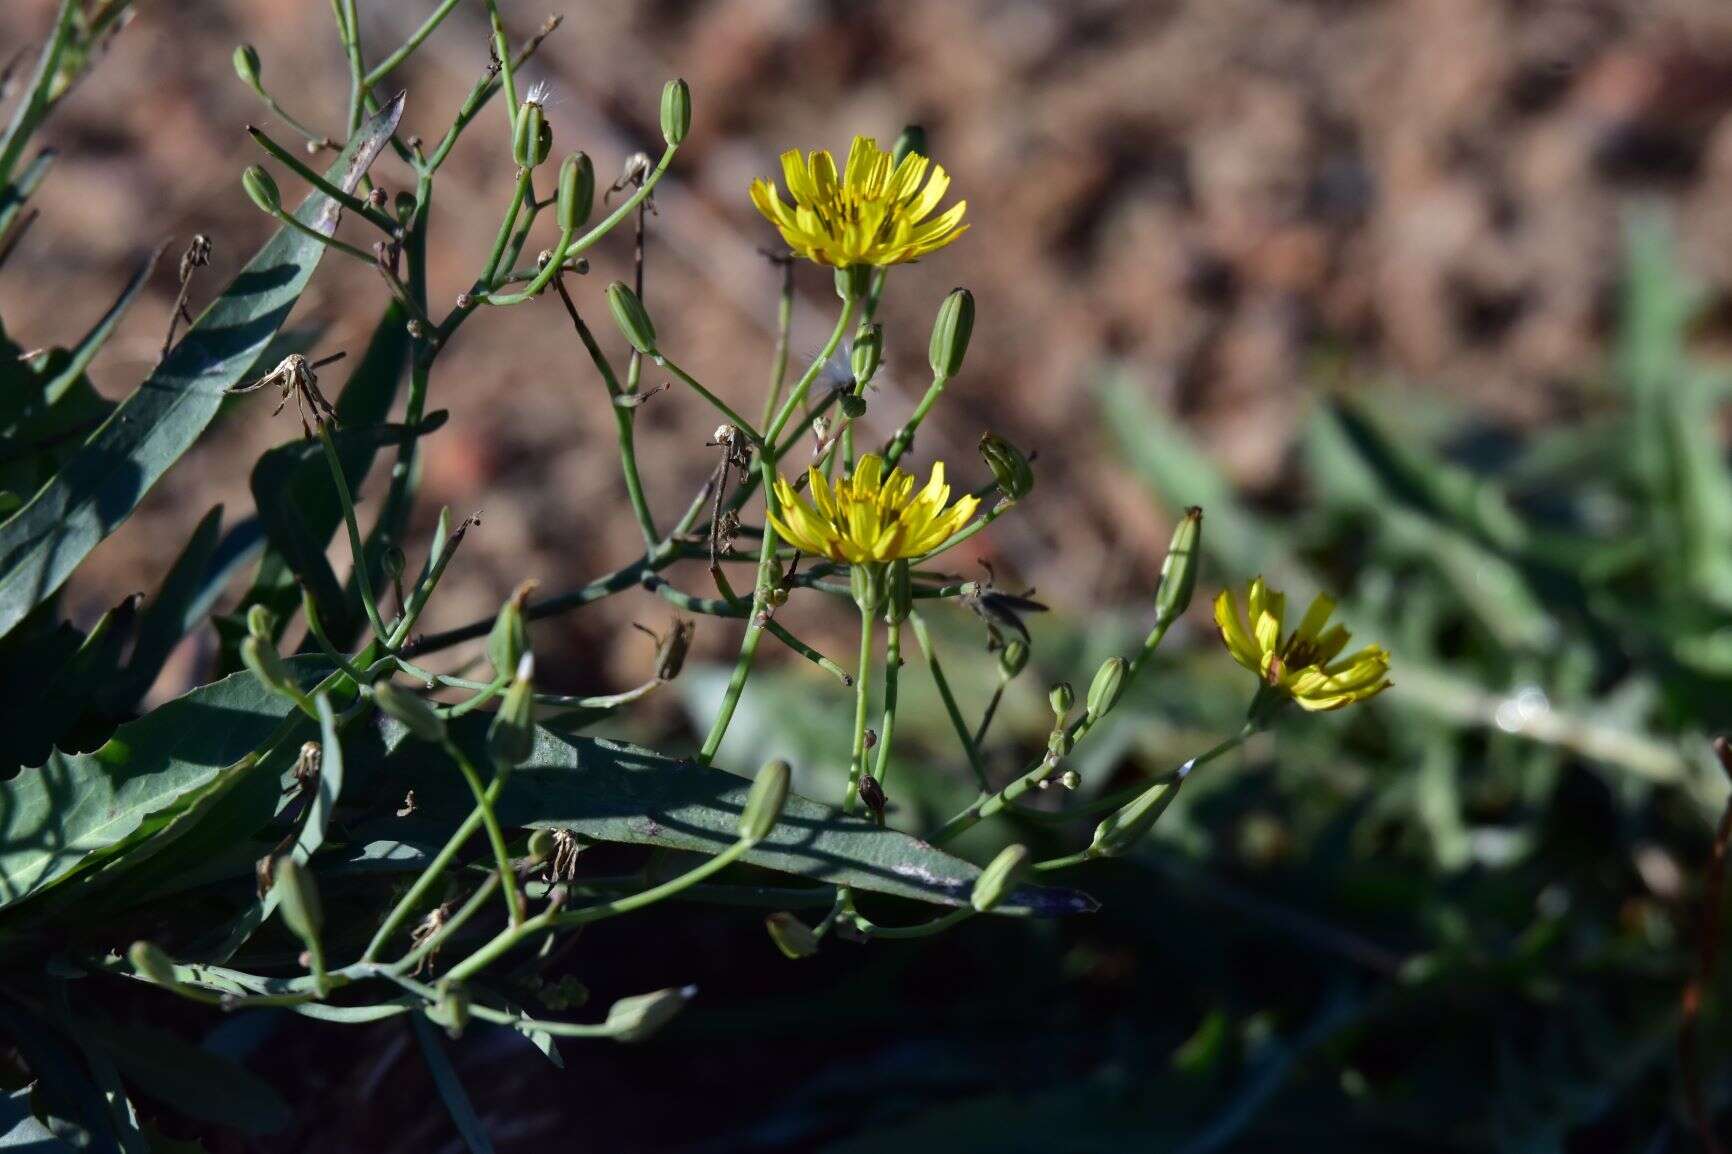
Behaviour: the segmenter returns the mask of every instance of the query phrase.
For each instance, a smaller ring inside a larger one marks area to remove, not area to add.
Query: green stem
[[[654,547],[660,539],[646,497],[636,458],[634,412],[631,407],[620,404],[622,390],[611,364],[578,311],[562,280],[558,279],[555,283],[578,335],[602,379],[609,398],[616,426],[616,435],[628,498],[644,539],[646,549]]]
[[[666,369],[696,392],[762,450],[766,447],[765,438],[759,434],[754,426],[676,363],[658,352],[655,356],[657,364]]]
[[[778,304],[775,343],[772,361],[770,388],[767,395],[761,423],[767,426],[775,414],[784,386],[789,355],[794,296],[793,260],[789,259],[782,263],[782,285]]]
[[[775,446],[796,409],[804,400],[812,384],[831,359],[844,336],[858,303],[851,298],[844,301],[835,327],[823,348],[806,370],[784,401],[775,418],[765,430],[762,438],[765,443]]]
[[[471,812],[457,828],[433,859],[393,907],[375,933],[361,958],[362,963],[372,962],[409,917],[424,901],[462,848],[482,825],[482,810],[478,808]]]
[[[518,173],[513,192],[507,211],[502,219],[482,275],[477,282],[479,288],[483,290],[492,285],[498,272],[524,202],[530,196],[533,174],[529,168],[520,168]]]
[[[899,671],[901,664],[901,622],[891,621],[887,626],[887,640],[884,681],[884,704],[874,774],[881,788],[887,789],[888,770],[891,766],[890,751],[894,735],[898,696]]]
[[[51,36],[41,54],[27,93],[17,105],[4,137],[4,144],[0,151],[0,187],[6,187],[30,138],[47,113],[50,104],[49,91],[58,72],[61,59],[74,31],[74,19],[81,7],[72,0],[63,0]]]
[[[867,937],[890,939],[916,939],[936,935],[976,915],[977,911],[970,906],[964,906],[925,923],[909,926],[881,926],[856,914],[852,919],[854,928]]]
[[[514,75],[514,68],[504,25],[496,0],[485,0],[492,32],[494,51],[499,61],[501,86],[507,97],[507,109],[508,125],[514,136],[518,110],[518,98]]]
[[[367,73],[364,79],[365,88],[373,89],[395,69],[404,63],[439,26],[461,0],[444,0],[410,36],[407,41]]]
[[[274,215],[279,223],[310,238],[332,250],[340,252],[363,263],[370,268],[377,268],[377,262],[374,256],[352,245],[321,232],[304,223],[294,214],[280,208]]]
[[[247,125],[247,134],[268,153],[320,192],[356,214],[360,215],[392,237],[400,235],[400,226],[388,216],[365,201],[335,185],[295,155],[293,151],[282,146],[256,126]]]
[[[910,618],[918,644],[926,661],[950,721],[962,745],[979,787],[983,792],[989,790],[988,777],[977,747],[944,673],[923,618],[919,613],[911,613]]]
[[[886,466],[894,465],[911,444],[916,431],[943,392],[948,378],[940,375],[934,377],[928,389],[912,414],[887,445],[884,455]]]
[[[447,754],[456,762],[472,793],[495,858],[505,896],[510,924],[516,926],[523,922],[523,909],[502,829],[493,810],[493,801],[502,789],[508,772],[504,766],[495,765],[493,782],[485,788],[472,762],[457,744],[447,739],[444,744]]]
[[[364,608],[375,635],[379,640],[384,641],[389,635],[377,604],[363,542],[354,512],[352,496],[328,424],[322,421],[318,425],[320,439],[336,488],[349,538],[355,571]]]
[[[861,608],[858,663],[855,685],[855,708],[848,780],[842,807],[845,814],[852,814],[858,809],[860,778],[865,769],[866,751],[865,739],[867,726],[873,629],[873,613]]]

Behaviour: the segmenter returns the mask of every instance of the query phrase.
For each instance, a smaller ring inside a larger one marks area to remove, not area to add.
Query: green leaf
[[[415,1013],[411,1020],[414,1034],[439,1095],[444,1102],[465,1145],[472,1154],[492,1154],[494,1147],[455,1070],[445,1052],[439,1033],[423,1014]]]
[[[539,729],[532,757],[512,773],[494,809],[507,826],[564,829],[594,840],[656,846],[714,855],[734,844],[751,780],[690,761],[675,760],[638,747],[601,739],[561,736]],[[979,868],[922,841],[795,795],[790,797],[773,832],[741,860],[777,872],[951,907],[967,905]],[[467,794],[451,788],[455,774],[427,775],[427,746],[402,740],[401,726],[385,722],[392,766],[414,781],[419,804],[432,815],[467,812]],[[1025,885],[1010,895],[996,912],[1052,916],[1091,912],[1097,905],[1087,894],[1063,888]],[[453,737],[482,756],[488,719],[471,713],[452,726]]]
[[[136,642],[126,668],[125,680],[110,691],[109,707],[116,711],[131,708],[156,680],[174,647],[207,615],[222,587],[209,581],[221,537],[223,506],[217,505],[204,516],[139,617]]]
[[[47,486],[0,528],[0,635],[10,631],[30,610],[59,587],[89,552],[126,519],[144,494],[194,442],[220,409],[226,389],[243,380],[293,308],[324,252],[324,245],[296,230],[281,228],[191,328],[184,339],[143,385],[124,401]],[[351,190],[393,131],[402,110],[401,96],[362,126],[328,174],[333,183]],[[313,193],[296,212],[310,229],[327,235],[336,228],[340,208],[321,194]]]
[[[144,1094],[179,1111],[189,1118],[235,1128],[249,1134],[278,1133],[293,1116],[285,1102],[270,1085],[229,1059],[159,1029],[110,1023],[81,1023],[82,1032],[99,1046],[133,1085]]]
[[[86,755],[51,754],[43,766],[24,770],[0,785],[0,909],[9,906],[66,877],[93,855],[118,847],[153,815],[159,814],[268,742],[282,726],[293,705],[263,688],[251,674],[241,673],[200,688],[119,729],[100,749]]]

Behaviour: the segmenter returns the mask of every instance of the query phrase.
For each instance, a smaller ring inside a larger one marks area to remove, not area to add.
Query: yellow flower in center
[[[1282,637],[1286,595],[1268,589],[1260,576],[1250,584],[1248,595],[1250,630],[1231,591],[1221,591],[1214,604],[1215,618],[1228,651],[1240,665],[1258,674],[1267,685],[1284,693],[1307,711],[1329,711],[1368,699],[1388,687],[1389,654],[1381,646],[1371,645],[1337,661],[1351,634],[1341,625],[1324,629],[1336,603],[1324,593],[1317,596],[1292,634]]]
[[[947,245],[968,228],[960,223],[967,204],[961,200],[935,219],[927,220],[947,191],[950,180],[943,168],[914,152],[906,154],[899,165],[869,137],[855,136],[840,180],[832,154],[816,150],[803,160],[798,149],[781,154],[784,178],[793,206],[785,204],[772,181],[757,179],[750,186],[751,200],[797,254],[815,262],[840,268],[856,265],[886,266],[913,260]]]
[[[936,548],[968,522],[980,503],[976,497],[963,496],[947,508],[951,490],[945,482],[943,463],[935,463],[929,482],[916,493],[914,476],[896,467],[885,476],[883,459],[875,453],[862,456],[851,475],[832,486],[815,467],[808,470],[810,501],[801,496],[785,478],[776,478],[775,502],[768,518],[778,534],[805,553],[851,564],[871,564],[921,556]]]

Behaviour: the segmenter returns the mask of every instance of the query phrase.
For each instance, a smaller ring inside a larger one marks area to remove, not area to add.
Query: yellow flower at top
[[[921,556],[936,548],[968,522],[980,504],[974,496],[963,496],[947,508],[951,491],[945,480],[943,463],[935,463],[929,482],[916,493],[914,476],[897,467],[885,475],[883,459],[877,454],[862,455],[850,476],[832,486],[815,467],[808,470],[810,501],[800,495],[785,478],[776,478],[775,501],[768,518],[778,534],[805,553],[851,564],[874,564]]]
[[[1371,698],[1388,687],[1389,653],[1373,644],[1337,661],[1351,634],[1340,624],[1324,629],[1336,603],[1323,593],[1316,596],[1296,629],[1283,639],[1285,594],[1268,589],[1260,576],[1251,583],[1248,591],[1249,629],[1234,594],[1223,589],[1214,602],[1215,618],[1226,646],[1236,662],[1260,676],[1266,685],[1289,696],[1306,711],[1329,711]]]
[[[818,263],[840,268],[858,265],[885,266],[914,260],[949,244],[969,227],[961,223],[967,201],[960,201],[940,215],[929,220],[951,182],[943,167],[912,151],[898,164],[869,137],[856,135],[840,178],[832,154],[821,149],[803,159],[798,149],[782,153],[781,160],[786,188],[794,203],[785,204],[772,180],[757,179],[750,186],[751,199],[760,212],[777,227],[785,243],[799,255]]]

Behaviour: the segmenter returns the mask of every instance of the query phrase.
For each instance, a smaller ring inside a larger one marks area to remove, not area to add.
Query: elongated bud
[[[533,706],[533,656],[524,653],[514,678],[488,731],[488,750],[497,768],[515,767],[527,761],[533,753],[535,742],[535,728]]]
[[[766,929],[773,943],[787,958],[797,960],[813,956],[818,952],[820,940],[808,925],[790,912],[776,912],[765,916]]]
[[[444,741],[446,734],[445,722],[424,699],[388,681],[382,681],[373,687],[374,701],[382,711],[402,724],[419,740],[436,743]]]
[[[667,682],[674,680],[682,670],[696,626],[691,620],[676,617],[667,635],[658,639],[655,660],[655,675],[658,681]]]
[[[1011,500],[1020,500],[1032,490],[1034,478],[1028,458],[1013,444],[997,434],[986,432],[979,440],[979,450],[1002,493]]]
[[[912,586],[909,561],[905,559],[898,559],[890,564],[885,581],[884,620],[890,624],[899,624],[907,619],[912,609]]]
[[[296,861],[292,854],[283,856],[276,862],[274,888],[278,898],[278,907],[284,922],[293,933],[311,948],[317,944],[323,925],[323,913],[318,891],[310,870]]]
[[[1000,677],[1006,682],[1018,676],[1026,666],[1029,658],[1029,646],[1021,640],[1013,638],[1007,642],[1000,651],[998,660]]]
[[[568,155],[562,163],[559,177],[556,210],[558,228],[564,232],[576,232],[589,218],[592,210],[595,182],[593,165],[586,153],[579,151]]]
[[[646,1039],[664,1026],[679,1013],[697,992],[695,986],[670,988],[622,999],[612,1004],[605,1022],[617,1040],[624,1042],[637,1042]]]
[[[948,295],[940,306],[932,333],[929,354],[930,366],[935,377],[947,379],[955,376],[961,370],[968,347],[974,321],[974,301],[971,293],[963,288],[957,288]]]
[[[299,687],[291,671],[269,640],[249,635],[241,642],[240,653],[243,665],[269,689],[299,700],[301,696]]]
[[[1021,882],[1031,854],[1026,845],[1014,844],[1004,849],[985,867],[976,881],[970,898],[971,904],[976,911],[984,913],[993,909]]]
[[[685,140],[689,132],[692,114],[690,89],[685,80],[676,78],[667,82],[662,93],[660,111],[660,123],[664,140],[671,146],[678,146]]]
[[[1049,694],[1049,703],[1058,722],[1061,726],[1068,717],[1074,705],[1074,692],[1069,682],[1059,682],[1051,687]]]
[[[1183,779],[1175,778],[1152,786],[1138,797],[1099,823],[1088,851],[1092,856],[1115,856],[1128,851],[1153,827],[1177,795]]]
[[[916,123],[905,127],[895,141],[892,151],[893,164],[899,166],[905,157],[911,153],[929,157],[925,129]]]
[[[850,354],[851,370],[857,383],[865,384],[873,378],[881,362],[882,352],[883,328],[881,324],[863,322],[855,332]]]
[[[262,604],[254,604],[247,610],[246,619],[248,634],[265,642],[274,642],[275,630],[275,616],[268,607]]]
[[[429,1015],[433,1020],[444,1027],[452,1039],[460,1037],[470,1018],[471,1000],[468,988],[463,982],[447,980],[439,982],[434,1007]]]
[[[247,85],[256,91],[261,90],[261,60],[256,48],[250,44],[243,43],[234,49],[233,64],[237,76]]]
[[[606,295],[609,307],[616,324],[634,349],[645,356],[654,356],[657,343],[657,337],[652,321],[638,296],[624,282],[616,281],[607,286]]]
[[[527,849],[529,857],[536,863],[544,862],[553,856],[555,845],[554,835],[551,830],[544,828],[538,828],[531,832],[527,842]]]
[[[394,581],[400,580],[406,571],[407,563],[407,556],[401,547],[394,545],[389,545],[383,552],[381,556],[381,567],[387,579]]]
[[[873,268],[863,263],[837,268],[834,274],[834,282],[838,296],[845,301],[857,301],[867,296],[870,286]]]
[[[275,216],[282,212],[280,191],[275,181],[265,169],[254,164],[243,171],[242,179],[243,187],[251,200],[264,213]]]
[[[1128,669],[1128,663],[1121,657],[1116,656],[1106,660],[1098,669],[1091,683],[1086,700],[1086,715],[1091,724],[1097,721],[1112,709],[1122,693]]]
[[[778,759],[769,762],[762,768],[753,783],[742,813],[739,829],[741,838],[753,842],[762,841],[774,828],[788,797],[790,787],[791,769],[788,762]]]
[[[521,106],[516,121],[513,143],[513,158],[520,168],[534,169],[544,162],[551,149],[552,136],[541,102],[526,100]]]
[[[172,988],[181,985],[175,973],[173,960],[153,942],[144,940],[134,941],[128,951],[128,958],[135,972],[154,984]]]
[[[1183,614],[1189,605],[1195,588],[1199,566],[1200,539],[1203,511],[1198,507],[1190,507],[1175,529],[1163,567],[1156,599],[1156,620],[1163,625],[1169,624]]]
[[[487,641],[487,655],[497,677],[513,675],[528,647],[524,611],[525,603],[536,586],[535,581],[527,581],[520,584],[502,606]]]
[[[884,602],[886,588],[886,566],[881,563],[861,563],[850,566],[850,586],[855,602],[861,613],[868,616],[874,614]]]

